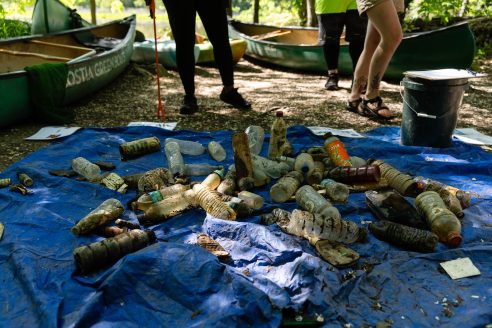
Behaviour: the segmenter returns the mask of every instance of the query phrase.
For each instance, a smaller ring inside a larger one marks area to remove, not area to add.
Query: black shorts
[[[344,26],[346,27],[345,39],[347,42],[356,41],[364,41],[367,27],[367,17],[361,17],[357,10],[349,10],[345,13],[323,14],[317,15],[319,28],[319,33],[318,38],[319,44],[324,44],[326,41],[339,42]]]

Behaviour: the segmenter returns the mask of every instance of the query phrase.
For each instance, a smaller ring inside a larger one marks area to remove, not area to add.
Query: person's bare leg
[[[365,41],[364,45],[364,49],[360,56],[355,69],[354,74],[354,80],[349,98],[349,101],[353,101],[359,99],[367,85],[369,70],[370,63],[374,53],[380,42],[380,36],[378,31],[374,27],[370,20],[368,23]]]
[[[372,26],[377,30],[380,36],[380,42],[373,54],[369,67],[368,81],[367,90],[365,96],[366,99],[372,99],[380,95],[380,83],[390,61],[402,38],[402,30],[394,4],[392,0],[387,0],[366,11]]]

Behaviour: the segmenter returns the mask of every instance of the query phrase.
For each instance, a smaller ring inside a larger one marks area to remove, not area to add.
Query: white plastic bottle
[[[82,157],[78,157],[72,160],[72,169],[77,173],[85,178],[90,181],[95,181],[99,179],[100,179],[100,177],[101,169],[95,164]]]
[[[208,145],[207,147],[210,155],[213,159],[219,162],[225,160],[227,155],[225,150],[220,143],[219,143],[215,141],[211,141]]]
[[[183,154],[189,155],[193,155],[195,156],[203,154],[205,152],[205,148],[201,143],[193,141],[177,139],[173,138],[166,138],[165,141],[166,144],[172,141],[177,143],[180,147],[180,152]]]

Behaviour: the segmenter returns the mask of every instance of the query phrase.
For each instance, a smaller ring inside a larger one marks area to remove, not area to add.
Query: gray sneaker
[[[338,74],[334,73],[330,74],[329,73],[327,81],[325,85],[325,89],[333,91],[333,90],[337,90],[339,89],[338,84],[339,78]]]

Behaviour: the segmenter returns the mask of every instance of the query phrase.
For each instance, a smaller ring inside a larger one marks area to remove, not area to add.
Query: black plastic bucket
[[[452,144],[452,135],[457,123],[458,111],[463,98],[464,92],[468,85],[468,78],[441,80],[431,80],[416,78],[405,77],[401,83],[404,87],[403,102],[403,113],[401,127],[401,142],[403,145],[416,146],[426,146],[439,148],[448,147]]]

